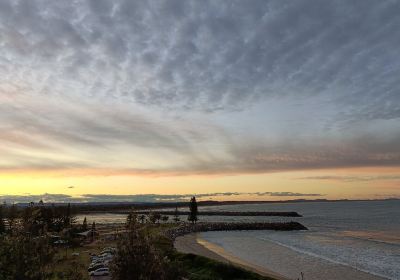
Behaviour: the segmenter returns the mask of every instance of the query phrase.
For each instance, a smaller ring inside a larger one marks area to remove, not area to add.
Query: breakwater
[[[200,223],[192,224],[186,223],[182,224],[176,228],[170,229],[164,232],[167,237],[173,240],[177,237],[185,235],[191,233],[199,232],[216,231],[232,231],[255,230],[265,230],[286,231],[303,230],[307,230],[307,228],[301,224],[297,222],[290,222],[268,223],[227,223],[223,222],[213,223],[202,222]]]
[[[259,212],[259,211],[255,212],[247,211],[242,212],[238,211],[232,212],[234,211],[200,211],[196,214],[199,216],[264,216],[287,217],[302,217],[301,215],[296,212],[267,212],[263,211]],[[152,211],[159,214],[164,215],[184,215],[186,216],[190,214],[189,211]],[[147,210],[148,211],[135,211],[136,214],[143,214],[147,215],[152,212]],[[117,212],[120,214],[123,212]],[[126,212],[127,215],[130,212]]]

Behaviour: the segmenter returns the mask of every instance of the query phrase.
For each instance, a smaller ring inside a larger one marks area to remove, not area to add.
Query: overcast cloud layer
[[[400,1],[352,0],[334,1],[266,1],[113,1],[103,0],[81,1],[12,1],[0,0],[0,171],[5,172],[22,169],[45,170],[75,169],[90,172],[97,170],[127,174],[149,174],[241,173],[340,167],[379,166],[400,166]]]

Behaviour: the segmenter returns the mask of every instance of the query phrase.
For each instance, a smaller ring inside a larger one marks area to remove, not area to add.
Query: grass
[[[52,280],[59,280],[63,279],[74,280],[85,280],[89,279],[87,269],[90,263],[90,257],[89,253],[99,254],[104,247],[115,247],[115,242],[104,242],[98,241],[91,244],[86,245],[82,247],[74,248],[70,248],[67,250],[63,248],[58,249],[54,259],[54,265],[52,268],[54,272],[54,276]],[[73,256],[72,253],[79,253],[79,256]]]
[[[74,273],[76,274],[80,274],[83,280],[88,278],[87,270],[87,265],[90,261],[90,258],[88,254],[84,252],[87,249],[83,247],[82,248],[78,248],[74,250],[70,249],[66,250],[63,248],[58,249],[56,254],[54,258],[54,263],[52,269],[54,271],[54,275],[53,280],[58,280],[71,278],[70,274]],[[72,256],[73,252],[79,253],[79,256]]]
[[[232,265],[219,262],[211,259],[196,255],[190,254],[186,254],[176,253],[176,260],[180,262],[185,271],[188,273],[189,279],[194,280],[245,280],[273,280],[272,278],[264,277],[260,275]]]

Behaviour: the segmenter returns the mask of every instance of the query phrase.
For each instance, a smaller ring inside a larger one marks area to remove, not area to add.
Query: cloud
[[[10,78],[9,74],[3,76],[4,82],[38,87],[43,92],[51,94],[70,88],[79,90],[78,94],[132,100],[141,104],[211,110],[221,108],[229,109],[240,108],[260,99],[286,95],[297,96],[327,95],[331,97],[330,101],[344,108],[342,113],[349,118],[359,115],[364,117],[389,119],[399,117],[399,89],[397,82],[400,66],[398,45],[400,38],[397,34],[399,4],[395,1],[333,1],[328,4],[317,1],[297,1],[289,3],[278,1],[252,1],[251,8],[238,1],[206,1],[200,4],[195,1],[154,1],[145,4],[122,1],[94,1],[59,3],[52,1],[2,1],[3,6],[0,24],[3,30],[4,60],[10,63],[2,70],[28,70],[22,76]],[[29,72],[34,66],[39,68],[36,73]]]
[[[10,203],[28,203],[42,200],[47,203],[64,203],[69,202],[73,203],[104,202],[161,202],[188,201],[193,195],[200,199],[229,199],[231,197],[237,197],[241,195],[254,195],[260,197],[266,197],[266,198],[275,196],[284,197],[315,197],[324,196],[321,194],[311,194],[287,192],[259,192],[255,193],[229,192],[220,192],[220,193],[186,194],[165,195],[159,194],[149,194],[127,195],[94,194],[85,194],[78,196],[73,196],[62,194],[48,194],[48,193],[40,195],[0,195],[0,201]]]
[[[313,176],[297,178],[297,179],[314,180],[330,180],[334,181],[355,182],[360,182],[379,181],[384,181],[388,180],[389,181],[393,181],[400,180],[400,175],[384,175],[364,176],[343,176],[329,175],[327,176]]]
[[[307,1],[253,0],[250,5],[241,1],[155,1],[139,2],[126,0],[108,1],[5,1],[0,1],[0,145],[0,173],[22,170],[88,170],[113,174],[233,174],[343,167],[378,166],[400,166],[400,87],[398,80],[400,73],[400,36],[398,32],[400,5],[397,1],[337,0],[327,3],[316,0]]]
[[[153,172],[174,172],[174,160],[181,158],[182,163],[190,165],[189,161],[194,161],[198,163],[210,161],[213,157],[217,157],[221,152],[216,150],[212,155],[211,150],[206,148],[209,142],[207,137],[213,137],[222,139],[226,136],[221,128],[204,122],[198,122],[194,128],[188,121],[173,118],[163,119],[150,112],[131,112],[129,108],[120,107],[117,111],[100,103],[75,104],[68,100],[58,98],[53,102],[45,102],[45,106],[39,105],[30,99],[26,100],[14,97],[18,102],[4,102],[0,114],[4,131],[1,136],[4,151],[10,160],[3,163],[0,159],[0,169],[7,171],[14,169],[53,170],[64,169],[98,169],[110,173],[138,173],[148,173],[149,164]],[[36,114],[36,110],[43,114]],[[24,109],[15,108],[18,106]]]
[[[274,196],[291,197],[305,197],[303,196],[312,197],[317,197],[324,196],[323,194],[311,193],[303,193],[285,192],[263,192],[259,193],[255,193],[259,196]]]

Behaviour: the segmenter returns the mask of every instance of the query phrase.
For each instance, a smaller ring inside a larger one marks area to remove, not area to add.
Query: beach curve
[[[278,280],[289,280],[289,279],[279,274],[267,269],[245,261],[229,253],[221,247],[206,240],[200,237],[200,233],[192,233],[177,237],[174,242],[174,246],[176,250],[182,253],[193,254],[198,255],[212,259],[221,262],[234,265],[261,275]]]

